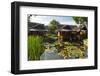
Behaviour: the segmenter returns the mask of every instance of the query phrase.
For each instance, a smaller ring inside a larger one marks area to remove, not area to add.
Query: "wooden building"
[[[48,31],[45,27],[44,24],[36,23],[29,22],[28,25],[28,35],[38,35],[42,36],[46,34],[45,33]]]
[[[62,41],[66,40],[71,41],[79,41],[80,39],[80,41],[86,38],[87,38],[87,28],[85,27],[78,27],[75,25],[63,25],[56,30],[58,38],[59,41],[64,40]],[[61,39],[62,40],[60,40],[60,39]]]

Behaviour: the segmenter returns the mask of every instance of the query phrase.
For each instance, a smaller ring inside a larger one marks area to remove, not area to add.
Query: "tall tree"
[[[76,16],[72,18],[74,19],[74,21],[78,24],[82,24],[87,23],[88,20],[87,17],[80,17]]]
[[[50,21],[49,26],[49,31],[54,32],[57,28],[60,23],[57,21],[53,19],[53,20]]]

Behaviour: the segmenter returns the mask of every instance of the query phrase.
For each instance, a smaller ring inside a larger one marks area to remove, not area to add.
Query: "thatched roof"
[[[62,24],[58,25],[58,27],[56,31],[56,32],[59,31],[74,31],[83,30],[87,30],[87,27],[83,26],[78,27],[75,25],[71,25]],[[29,22],[28,25],[28,31],[45,31],[43,32],[48,31],[48,26],[44,26],[44,24],[39,23],[37,23],[33,22],[35,23]]]
[[[55,31],[74,31],[80,29],[75,25],[62,25]]]
[[[47,30],[44,25],[45,24],[35,23],[29,22],[28,25],[28,30],[31,31],[47,31]]]
[[[57,28],[56,32],[59,31],[76,31],[83,30],[87,30],[87,27],[83,26],[78,27],[77,25],[69,25],[61,24],[60,26],[59,24],[58,30]]]

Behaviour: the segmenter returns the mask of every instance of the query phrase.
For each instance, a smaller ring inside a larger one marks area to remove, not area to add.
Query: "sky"
[[[66,24],[73,25],[77,25],[73,19],[72,16],[53,16],[47,15],[49,16],[45,15],[32,15],[30,19],[30,22],[34,22],[41,23],[47,25],[51,22],[50,21],[54,20],[53,19],[57,21],[61,24]]]

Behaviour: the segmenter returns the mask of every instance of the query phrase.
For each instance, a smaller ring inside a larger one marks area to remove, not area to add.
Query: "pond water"
[[[46,47],[45,51],[40,57],[41,60],[53,60],[58,59],[62,59],[64,58],[58,55],[58,51],[57,51],[56,47],[53,46],[55,45],[49,44],[44,46]]]

